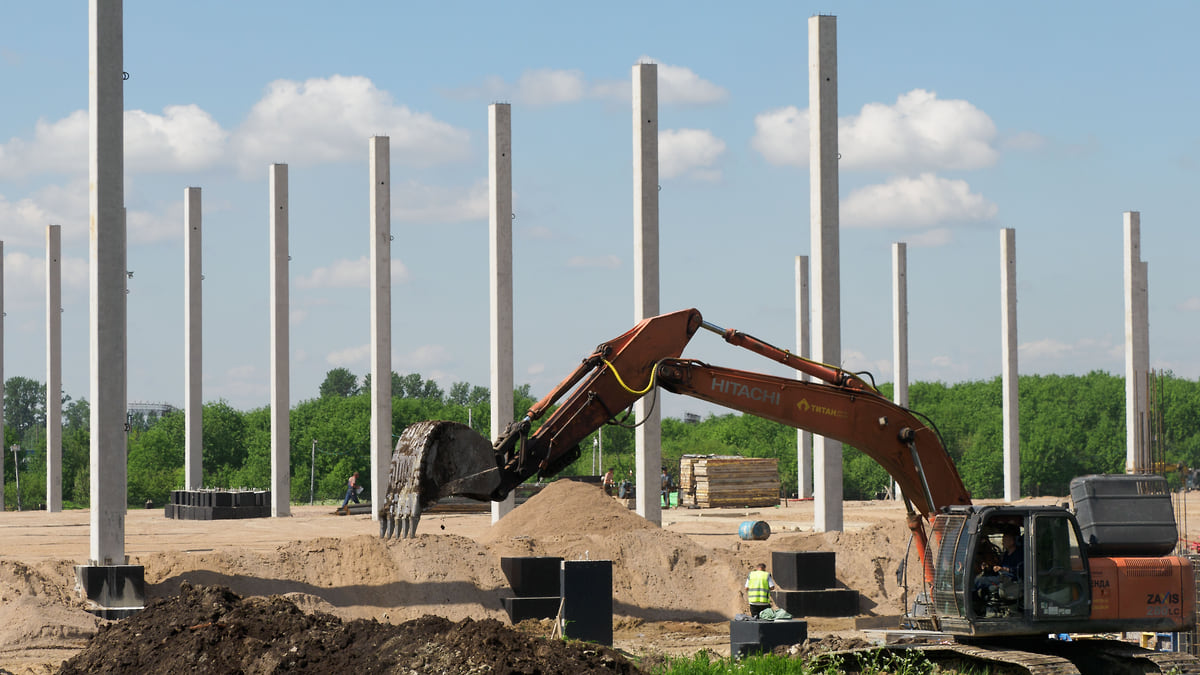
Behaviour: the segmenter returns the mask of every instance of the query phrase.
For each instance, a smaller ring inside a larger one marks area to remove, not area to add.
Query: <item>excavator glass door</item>
[[[1032,560],[1034,568],[1031,578],[1034,584],[1032,597],[1035,613],[1035,620],[1085,618],[1090,615],[1091,604],[1089,576],[1086,560],[1079,543],[1080,539],[1075,522],[1068,513],[1037,514],[1033,519],[1032,540],[1034,544]]]

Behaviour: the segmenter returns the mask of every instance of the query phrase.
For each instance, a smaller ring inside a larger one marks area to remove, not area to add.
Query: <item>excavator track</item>
[[[894,645],[877,648],[894,653],[911,649],[920,650],[933,663],[989,669],[1000,667],[1004,673],[1022,671],[1028,675],[1090,675],[1095,672],[1110,675],[1141,675],[1147,673],[1200,674],[1200,659],[1184,653],[1156,652],[1116,640],[1085,640],[1071,642],[1046,640],[1020,642],[1022,649],[991,645],[956,643]],[[875,652],[874,648],[827,652],[823,657],[839,656],[852,659],[856,653]]]

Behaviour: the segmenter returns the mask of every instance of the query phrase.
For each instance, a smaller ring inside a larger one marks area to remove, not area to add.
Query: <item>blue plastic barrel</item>
[[[768,539],[771,533],[768,523],[764,521],[744,521],[740,524],[739,531],[739,537],[744,540],[763,540]]]

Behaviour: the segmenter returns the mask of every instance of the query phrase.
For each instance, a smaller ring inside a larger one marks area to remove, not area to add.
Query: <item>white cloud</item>
[[[392,202],[394,219],[403,222],[452,223],[487,220],[489,216],[488,185],[486,180],[480,180],[469,188],[433,186],[410,181],[393,188]]]
[[[190,171],[211,166],[222,160],[226,152],[225,145],[230,135],[208,113],[193,104],[166,106],[161,116],[138,110],[127,111],[125,115],[125,161],[130,172],[171,171]]]
[[[1065,342],[1051,337],[1022,343],[1017,347],[1023,368],[1027,366],[1032,370],[1048,369],[1054,372],[1070,372],[1078,369],[1063,363],[1076,364],[1092,364],[1118,358],[1123,354],[1123,344],[1117,344],[1108,339],[1084,338],[1071,342]]]
[[[843,169],[879,169],[897,171],[917,171],[933,169],[977,169],[995,164],[999,155],[993,145],[997,129],[989,116],[965,100],[938,99],[936,93],[918,88],[899,96],[894,104],[871,103],[863,106],[858,115],[839,119],[839,166]],[[756,132],[751,143],[770,163],[806,167],[809,163],[809,111],[791,106],[758,114],[755,119]]]
[[[355,260],[340,259],[328,266],[314,269],[308,276],[296,276],[295,283],[298,289],[347,288],[368,288],[370,281],[370,263],[367,255]],[[391,275],[393,283],[405,282],[408,278],[408,272],[403,263],[397,260],[391,260]]]
[[[539,375],[545,372],[546,367],[544,363],[536,363],[531,365],[526,369],[526,373],[530,375]]]
[[[305,165],[361,159],[365,154],[369,137],[380,134],[389,136],[392,158],[421,167],[466,158],[469,150],[469,134],[426,113],[418,113],[395,103],[388,92],[380,90],[366,77],[337,75],[327,78],[315,78],[304,81],[278,80],[270,83],[262,99],[255,104],[234,137],[239,164],[245,170],[257,171],[271,162]]]
[[[670,104],[711,104],[721,102],[729,97],[726,89],[704,79],[687,67],[659,63],[657,67],[659,89],[658,93],[660,102]],[[649,57],[643,56],[640,62],[653,62]]]
[[[29,176],[47,172],[86,174],[88,170],[88,114],[86,110],[78,110],[65,117],[52,123],[40,118],[36,123],[32,140],[14,138],[0,147],[0,177],[8,178]]]
[[[423,345],[407,353],[394,355],[393,360],[399,370],[410,373],[448,362],[450,358],[448,350],[443,345]]]
[[[332,352],[326,356],[326,362],[330,365],[338,367],[347,367],[367,362],[370,358],[371,350],[370,344],[365,344],[354,346]]]
[[[936,225],[986,221],[997,216],[998,207],[978,194],[972,193],[966,181],[945,179],[926,173],[916,178],[900,177],[891,179],[887,183],[865,187],[851,193],[841,207],[841,223],[848,227],[882,227],[929,228]]]
[[[161,115],[138,110],[126,111],[124,117],[125,164],[128,173],[194,170],[214,165],[223,159],[228,134],[209,114],[195,105],[174,105],[166,107]],[[88,170],[88,114],[86,110],[78,110],[55,122],[40,120],[36,123],[33,140],[14,139],[0,147],[0,176],[8,177],[27,176],[43,173],[86,174]]]
[[[46,299],[46,260],[44,255],[35,257],[19,251],[4,253],[5,305],[11,308],[44,308]],[[87,260],[63,256],[61,260],[60,270],[63,295],[74,292],[86,293],[89,284]]]
[[[230,368],[222,375],[210,380],[206,377],[205,386],[205,397],[213,396],[219,399],[242,400],[248,399],[261,400],[270,394],[269,378],[268,374],[260,372],[258,368],[252,365],[242,365]]]
[[[713,135],[711,131],[702,129],[660,130],[659,141],[660,175],[664,178],[671,178],[691,173],[691,177],[711,180],[720,178],[720,170],[704,171],[711,169],[726,149],[725,142]]]
[[[45,225],[66,222],[59,214],[52,214],[43,206],[44,200],[27,197],[14,201],[10,201],[0,194],[0,232],[4,233],[4,241],[10,245],[35,246],[44,240]],[[64,227],[64,239],[68,233]]]
[[[610,254],[611,255],[591,256],[573,256],[568,259],[567,264],[568,267],[582,268],[594,268],[613,269],[621,267],[621,261],[618,256]]]

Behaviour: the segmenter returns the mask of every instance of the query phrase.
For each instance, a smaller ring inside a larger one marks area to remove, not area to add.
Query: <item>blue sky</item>
[[[816,10],[838,16],[843,365],[891,381],[891,244],[908,243],[910,379],[951,382],[995,377],[1000,371],[1000,229],[1016,228],[1020,373],[1123,373],[1122,211],[1142,213],[1142,259],[1149,263],[1151,365],[1187,378],[1200,376],[1194,338],[1200,319],[1200,290],[1191,273],[1199,237],[1200,131],[1196,131],[1199,4],[1169,1],[1138,13],[1115,3],[843,3],[813,8],[794,3],[484,3],[163,2],[125,0],[126,203],[129,215],[129,399],[183,402],[183,187],[204,189],[204,398],[251,409],[269,402],[267,165],[290,164],[292,401],[310,399],[333,366],[368,373],[368,137],[388,134],[392,149],[394,369],[450,383],[488,384],[487,104],[512,102],[516,380],[543,394],[595,346],[633,324],[631,65],[647,59],[660,65],[662,311],[698,306],[708,320],[788,347],[794,344],[794,257],[809,254],[807,20]],[[0,11],[0,239],[5,243],[5,375],[45,380],[44,229],[51,222],[63,227],[63,386],[74,397],[87,397],[87,2],[5,3]],[[715,363],[770,372],[779,368],[703,334],[686,354]],[[700,403],[667,395],[666,414],[714,410]]]

